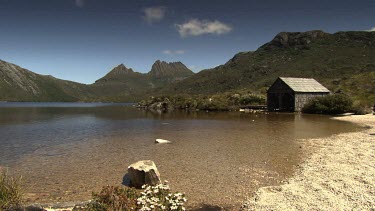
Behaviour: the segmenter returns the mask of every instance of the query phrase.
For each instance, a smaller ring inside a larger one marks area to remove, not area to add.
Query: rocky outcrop
[[[11,63],[0,60],[0,101],[51,101],[55,102],[58,101],[76,101],[86,99],[91,97],[94,95],[88,90],[86,85],[64,80],[57,79],[51,76],[38,74]]]
[[[35,82],[36,78],[38,77],[37,74],[33,73],[32,72],[13,64],[0,60],[0,75],[4,82],[11,86],[15,88],[17,88],[35,95],[38,95],[40,91],[38,86]]]
[[[103,77],[102,78],[97,80],[95,83],[107,82],[112,81],[117,81],[121,80],[125,78],[137,76],[140,77],[144,77],[144,75],[140,73],[136,72],[134,72],[131,68],[127,68],[124,64],[120,64],[112,69],[112,70]]]
[[[265,50],[276,48],[283,48],[299,46],[305,46],[318,39],[324,38],[331,35],[331,34],[318,30],[313,30],[315,31],[299,32],[282,32],[276,35],[274,39],[261,47],[263,49],[267,49]]]
[[[131,185],[135,187],[136,188],[141,188],[144,184],[154,186],[161,183],[160,176],[160,174],[154,162],[150,160],[144,160],[131,164],[128,168],[128,173],[130,180]]]
[[[155,78],[170,78],[181,79],[185,78],[194,74],[191,70],[186,67],[183,63],[179,62],[172,62],[168,63],[164,61],[157,60],[152,66],[151,70],[148,74],[150,77]]]

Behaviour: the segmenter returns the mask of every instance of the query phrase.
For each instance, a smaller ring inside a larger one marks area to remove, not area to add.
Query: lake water
[[[136,109],[130,104],[74,103],[0,103],[0,166],[7,167],[17,175],[22,175],[27,192],[26,196],[29,202],[38,202],[77,201],[89,199],[92,191],[99,191],[103,185],[121,185],[128,166],[135,161],[149,159],[155,161],[163,180],[168,180],[173,190],[185,192],[189,201],[189,205],[195,206],[202,205],[238,206],[259,187],[280,184],[293,174],[298,167],[306,158],[307,154],[302,142],[306,139],[323,137],[338,133],[359,130],[359,127],[349,123],[331,120],[326,116],[277,113],[263,114],[248,114],[237,112],[192,112],[178,111],[167,113],[154,112]],[[154,144],[156,138],[171,140],[173,144]]]

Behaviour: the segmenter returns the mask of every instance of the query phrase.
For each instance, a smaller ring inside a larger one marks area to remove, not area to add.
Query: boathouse
[[[329,90],[314,79],[312,78],[299,78],[283,77],[279,77],[267,91],[267,107],[269,111],[301,111],[304,106],[307,102],[313,98],[322,96],[330,94]]]

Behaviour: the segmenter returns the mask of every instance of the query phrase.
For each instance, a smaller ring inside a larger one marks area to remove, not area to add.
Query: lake
[[[135,108],[130,104],[92,103],[0,103],[0,166],[9,167],[10,172],[23,176],[28,202],[39,202],[44,203],[89,200],[92,191],[99,191],[103,185],[121,185],[128,166],[133,162],[149,159],[155,162],[161,174],[162,180],[168,180],[172,189],[186,193],[190,206],[207,205],[218,205],[227,207],[238,206],[255,191],[260,187],[280,184],[293,175],[300,164],[305,160],[308,153],[303,144],[306,139],[324,137],[339,133],[360,130],[358,126],[345,122],[331,120],[328,116],[279,113],[259,114],[252,114],[236,112],[197,112],[177,111],[166,113],[141,110]],[[154,144],[156,138],[169,139],[173,144]]]

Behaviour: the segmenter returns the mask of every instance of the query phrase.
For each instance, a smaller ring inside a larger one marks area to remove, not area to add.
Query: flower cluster
[[[176,210],[178,211],[185,210],[184,203],[187,201],[184,194],[178,193],[173,193],[175,194],[170,193],[170,187],[166,184],[160,184],[155,186],[151,186],[145,185],[142,187],[144,190],[139,198],[137,198],[137,205],[141,208],[139,209],[143,211],[150,210]]]

